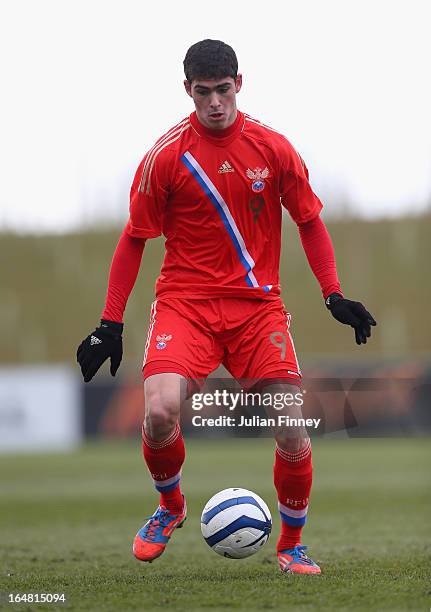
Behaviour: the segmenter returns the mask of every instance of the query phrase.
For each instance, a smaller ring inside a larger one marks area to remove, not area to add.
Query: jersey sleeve
[[[104,319],[117,322],[123,322],[123,316],[128,299],[136,281],[140,266],[146,240],[144,239],[130,236],[125,228],[122,234],[115,250],[110,269],[108,286],[105,305],[101,318]]]
[[[308,170],[303,160],[291,144],[286,139],[281,149],[280,158],[281,163],[280,172],[280,193],[282,205],[287,209],[295,223],[299,225],[307,222],[319,215],[323,206],[320,200],[313,191],[309,182],[309,175]]]
[[[310,221],[303,224],[298,225],[301,242],[310,266],[314,274],[320,285],[324,299],[334,292],[343,295],[340,287],[340,283],[338,278],[334,250],[330,236],[326,227],[319,215]]]
[[[130,198],[129,219],[125,230],[130,236],[140,238],[154,238],[161,235],[163,226],[163,218],[169,193],[169,176],[167,160],[160,155],[154,155],[151,150],[144,158],[138,167],[131,187]]]

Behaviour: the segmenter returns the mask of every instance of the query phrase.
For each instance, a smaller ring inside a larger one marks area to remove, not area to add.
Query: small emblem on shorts
[[[259,193],[264,190],[265,186],[265,180],[269,175],[269,171],[266,166],[263,170],[257,166],[254,171],[248,168],[246,172],[247,177],[253,181],[251,187],[254,192]]]
[[[172,339],[172,335],[160,334],[162,335],[157,335],[156,340],[157,340],[156,349],[161,350],[166,348],[167,346],[167,342],[171,340]]]

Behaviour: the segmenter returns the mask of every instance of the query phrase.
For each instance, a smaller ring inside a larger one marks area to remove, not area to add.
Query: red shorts
[[[272,301],[238,298],[215,298],[208,300],[173,298],[162,298],[154,301],[151,309],[150,322],[145,349],[143,367],[144,379],[156,373],[176,372],[186,378],[203,382],[211,372],[223,364],[233,377],[239,381],[250,380],[249,387],[264,379],[282,379],[291,384],[300,385],[301,374],[289,328],[291,318],[280,299]]]

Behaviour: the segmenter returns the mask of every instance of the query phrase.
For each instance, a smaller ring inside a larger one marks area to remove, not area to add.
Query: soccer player
[[[194,101],[195,111],[165,133],[146,154],[137,170],[130,193],[130,217],[115,250],[110,271],[106,303],[100,325],[79,346],[77,356],[85,382],[89,382],[106,359],[111,359],[111,373],[114,377],[122,358],[123,314],[138,273],[146,240],[163,235],[167,238],[164,262],[156,285],[144,355],[145,418],[142,430],[142,452],[161,500],[158,508],[134,539],[133,553],[141,561],[152,561],[163,553],[171,535],[186,520],[186,502],[180,488],[181,470],[186,455],[179,424],[180,404],[192,390],[191,382],[203,380],[222,363],[235,379],[257,381],[260,388],[297,394],[302,376],[289,329],[291,319],[280,298],[279,271],[282,213],[283,206],[296,223],[308,262],[320,285],[327,308],[338,321],[354,328],[357,344],[365,343],[375,322],[362,304],[344,298],[338,280],[332,243],[320,215],[322,204],[310,186],[305,162],[283,135],[237,109],[236,97],[243,85],[234,49],[220,41],[207,39],[194,44],[187,52],[184,62],[186,92]],[[281,531],[276,548],[281,571],[304,574],[320,574],[320,568],[305,553],[306,547],[301,544],[301,530],[305,523],[312,480],[311,443],[307,434],[294,436],[285,429],[276,431],[274,478],[281,519]]]

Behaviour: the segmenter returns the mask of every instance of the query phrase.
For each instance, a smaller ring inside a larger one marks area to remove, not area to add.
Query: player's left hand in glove
[[[358,345],[366,343],[371,334],[371,327],[377,324],[373,317],[365,308],[362,303],[346,299],[337,293],[333,293],[326,298],[325,303],[327,307],[331,312],[335,319],[344,324],[349,325],[354,328],[356,341]]]
[[[103,363],[109,358],[111,362],[110,371],[114,377],[121,363],[123,353],[122,342],[123,323],[120,323],[102,319],[100,325],[90,334],[85,338],[78,348],[77,353],[77,359],[85,382],[89,382],[97,372]]]

